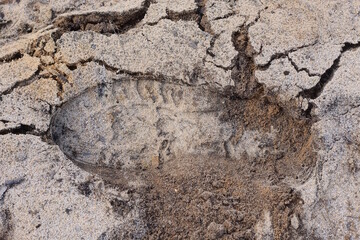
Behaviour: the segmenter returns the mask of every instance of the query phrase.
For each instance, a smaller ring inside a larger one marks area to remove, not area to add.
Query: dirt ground
[[[81,238],[103,240],[126,239],[276,239],[329,239],[333,236],[359,236],[357,228],[358,150],[359,95],[355,80],[360,43],[351,18],[355,12],[344,14],[344,20],[338,16],[337,9],[355,9],[351,4],[315,1],[282,1],[278,3],[261,1],[168,1],[163,0],[105,1],[51,1],[50,5],[38,0],[0,1],[0,58],[0,141],[5,147],[0,150],[0,167],[5,170],[0,176],[0,240],[18,239],[57,238]],[[59,231],[69,225],[69,234]],[[13,17],[15,12],[23,13],[19,19]],[[338,26],[352,26],[350,31]]]

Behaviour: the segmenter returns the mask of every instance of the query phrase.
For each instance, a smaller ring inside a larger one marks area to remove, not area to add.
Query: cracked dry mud
[[[360,239],[359,168],[359,149],[360,89],[357,78],[360,74],[360,1],[213,0],[136,0],[76,1],[0,0],[0,239],[310,239]]]

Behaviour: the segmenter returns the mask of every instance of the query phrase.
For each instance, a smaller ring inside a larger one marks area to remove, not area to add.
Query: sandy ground
[[[357,79],[360,73],[360,1],[260,0],[229,1],[225,0],[122,0],[116,1],[0,0],[0,239],[224,239],[360,239],[359,220],[359,152],[360,89]]]

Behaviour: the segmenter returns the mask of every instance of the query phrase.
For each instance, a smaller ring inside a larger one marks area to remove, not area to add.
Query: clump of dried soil
[[[307,180],[315,164],[316,158],[314,150],[314,143],[312,139],[311,127],[312,123],[311,119],[294,116],[285,109],[272,101],[269,97],[260,93],[258,96],[248,100],[234,99],[230,97],[227,102],[227,112],[223,117],[223,121],[232,121],[236,124],[238,131],[231,141],[237,141],[245,131],[259,131],[265,133],[275,132],[275,138],[263,143],[259,148],[264,148],[266,153],[264,157],[253,159],[248,159],[250,164],[254,166],[254,171],[261,169],[262,174],[267,173],[274,184],[279,182],[284,178],[289,177],[303,181]],[[246,155],[245,158],[250,158]]]
[[[264,210],[271,211],[273,220],[276,239],[286,239],[290,237],[288,230],[290,215],[301,211],[301,200],[296,192],[284,185],[279,186],[254,179],[252,171],[243,163],[228,159],[219,159],[215,157],[210,159],[202,159],[189,157],[169,163],[166,167],[153,174],[151,183],[144,193],[144,204],[149,239],[253,239],[255,235],[254,228],[259,219],[261,219]]]

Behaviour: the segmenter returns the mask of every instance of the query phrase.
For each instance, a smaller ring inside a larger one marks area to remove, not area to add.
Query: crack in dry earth
[[[305,98],[314,99],[318,98],[321,94],[326,85],[331,81],[335,73],[340,66],[339,64],[342,56],[345,52],[350,51],[359,47],[360,47],[360,42],[355,44],[349,43],[345,43],[341,50],[341,52],[339,56],[333,61],[333,63],[329,69],[328,69],[322,74],[320,79],[318,83],[313,87],[309,89],[306,89],[300,92],[299,95],[300,96]]]

